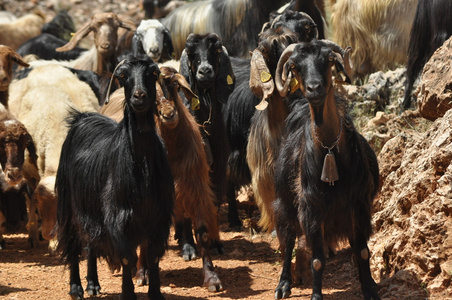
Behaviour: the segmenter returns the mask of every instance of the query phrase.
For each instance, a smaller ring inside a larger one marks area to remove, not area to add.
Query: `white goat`
[[[44,238],[50,240],[52,236],[51,232],[55,224],[57,202],[54,192],[54,179],[58,166],[62,146],[68,130],[64,121],[70,109],[75,108],[81,111],[99,111],[98,100],[89,85],[79,80],[76,75],[63,66],[52,64],[33,68],[27,77],[11,83],[10,88],[9,106],[12,114],[26,126],[35,142],[38,158],[37,162],[40,180],[33,196],[37,202],[39,212],[42,219],[42,234]]]
[[[135,33],[132,40],[132,50],[134,55],[142,53],[147,55],[155,62],[163,62],[171,59],[174,51],[170,33],[166,27],[156,19],[149,19],[147,20],[142,20]]]
[[[23,43],[31,38],[36,36],[40,34],[43,26],[45,22],[45,17],[41,12],[37,11],[38,12],[25,15],[17,19],[10,22],[4,23],[0,23],[0,44],[8,46],[15,50]]]

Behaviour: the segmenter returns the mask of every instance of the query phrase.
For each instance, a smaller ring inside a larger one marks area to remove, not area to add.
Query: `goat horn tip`
[[[267,102],[264,98],[259,104],[255,106],[256,109],[261,111],[265,110],[268,106],[268,100]]]

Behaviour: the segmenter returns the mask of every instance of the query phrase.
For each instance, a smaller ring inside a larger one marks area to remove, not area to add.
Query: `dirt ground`
[[[281,269],[278,239],[267,233],[257,233],[246,223],[242,232],[227,232],[227,227],[223,221],[221,236],[226,254],[212,256],[217,271],[224,287],[223,291],[212,293],[202,286],[202,262],[199,258],[186,263],[179,254],[179,249],[172,233],[167,251],[160,264],[161,290],[167,300],[207,299],[216,300],[239,299],[274,299],[274,290],[277,285]],[[61,263],[58,256],[49,256],[47,249],[48,242],[42,241],[37,248],[29,248],[26,232],[22,233],[5,235],[6,249],[0,252],[0,299],[17,300],[28,299],[40,300],[69,299],[69,272]],[[362,299],[358,276],[349,247],[343,247],[335,256],[328,259],[324,279],[324,300],[353,300]],[[99,264],[99,277],[101,288],[99,299],[118,299],[121,291],[121,273],[111,273],[106,262],[101,260]],[[311,282],[293,286],[291,299],[310,299],[311,291]],[[406,299],[426,299],[418,293],[400,294],[392,296],[386,290],[384,300]],[[135,287],[135,291],[139,299],[147,299],[147,287]],[[84,278],[86,274],[86,261],[81,261],[82,284],[86,285]]]

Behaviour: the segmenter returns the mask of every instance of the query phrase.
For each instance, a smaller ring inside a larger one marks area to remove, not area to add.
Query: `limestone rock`
[[[426,64],[423,70],[422,76],[417,91],[418,95],[417,102],[420,113],[425,119],[434,120],[444,115],[446,111],[452,108],[452,68],[450,61],[452,58],[452,37],[441,46],[441,47],[436,50],[430,59]]]

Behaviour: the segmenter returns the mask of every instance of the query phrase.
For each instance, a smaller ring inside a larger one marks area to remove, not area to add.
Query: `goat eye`
[[[306,30],[310,29],[310,26],[307,24],[304,26]]]
[[[329,56],[329,58],[328,58],[330,62],[333,62],[335,58],[333,57],[335,56]]]
[[[153,72],[154,75],[158,75],[158,72],[156,71]]]
[[[119,76],[120,78],[124,78],[126,76],[122,73],[120,73]]]
[[[222,51],[222,49],[220,48],[216,50],[218,51],[216,52],[221,53]]]

